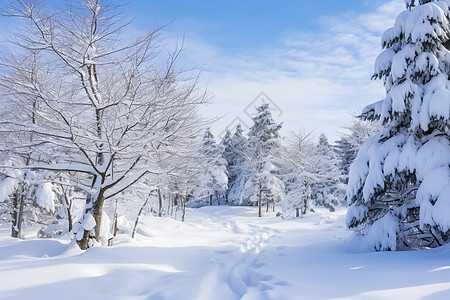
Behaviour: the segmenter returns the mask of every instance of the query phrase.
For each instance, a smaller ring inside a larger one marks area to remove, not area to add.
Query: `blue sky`
[[[252,123],[248,115],[260,101],[252,102],[262,91],[269,96],[280,110],[274,112],[275,120],[283,123],[283,134],[300,130],[311,131],[318,137],[323,131],[333,142],[345,131],[342,127],[351,122],[351,113],[358,113],[364,106],[381,99],[385,94],[381,81],[371,81],[374,60],[381,50],[380,39],[382,32],[392,26],[398,13],[404,9],[404,0],[324,0],[320,1],[292,0],[278,1],[270,0],[252,1],[172,0],[131,0],[126,10],[134,19],[130,33],[136,33],[151,28],[154,23],[161,25],[170,23],[165,29],[170,41],[185,37],[185,50],[181,63],[185,68],[196,67],[201,71],[202,85],[208,88],[214,102],[203,110],[206,117],[219,117],[212,127],[213,132],[220,137],[226,128],[232,128],[238,119],[248,126]]]
[[[274,111],[277,121],[284,121],[283,134],[300,130],[312,131],[317,136],[324,131],[331,141],[336,140],[345,129],[341,128],[351,122],[351,113],[358,113],[364,106],[380,99],[385,95],[381,81],[371,81],[374,60],[381,50],[380,39],[382,32],[392,26],[398,13],[405,8],[403,0],[341,1],[186,1],[143,0],[131,2],[131,13],[137,16],[133,25],[142,30],[152,24],[156,15],[159,24],[172,23],[165,30],[173,37],[185,36],[186,49],[183,62],[188,66],[198,66],[202,71],[203,82],[213,96],[213,103],[203,111],[208,117],[221,117],[211,128],[216,135],[222,135],[225,128],[233,127],[238,119],[251,126],[247,108],[261,92],[266,93],[282,112]]]
[[[387,1],[379,0],[366,1],[354,0],[338,1],[334,0],[318,1],[302,1],[294,0],[276,1],[272,0],[266,1],[222,1],[200,0],[187,1],[175,0],[140,0],[131,2],[133,13],[136,17],[136,24],[143,27],[155,14],[161,24],[172,22],[170,30],[200,35],[210,43],[222,48],[227,52],[233,53],[254,51],[261,47],[267,47],[277,42],[290,31],[305,31],[316,32],[322,30],[320,20],[328,16],[335,16],[353,13],[369,12]]]

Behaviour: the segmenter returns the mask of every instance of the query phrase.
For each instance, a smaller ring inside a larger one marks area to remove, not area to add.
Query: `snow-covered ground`
[[[25,240],[12,239],[6,226],[0,227],[0,299],[221,299],[442,299],[450,299],[450,246],[420,251],[373,253],[355,249],[355,240],[351,240],[351,233],[344,228],[345,209],[341,209],[332,214],[320,209],[317,214],[308,215],[301,219],[285,221],[272,215],[257,219],[255,208],[222,206],[188,210],[187,222],[182,223],[169,218],[148,218],[144,220],[134,241],[121,235],[113,247],[96,247],[83,252],[63,239],[38,239],[28,235]]]

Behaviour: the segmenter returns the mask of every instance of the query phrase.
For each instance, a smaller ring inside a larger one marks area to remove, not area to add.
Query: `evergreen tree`
[[[228,185],[227,168],[226,170],[227,163],[223,156],[224,149],[223,145],[216,143],[214,136],[208,127],[205,133],[201,151],[204,157],[204,166],[199,177],[201,196],[204,199],[212,206],[214,198],[220,206],[220,199],[225,197]]]
[[[282,204],[283,218],[299,217],[313,208],[312,197],[312,192],[311,188],[316,182],[317,177],[313,172],[314,160],[310,159],[316,157],[316,146],[311,142],[310,135],[300,132],[292,135],[288,140],[287,144],[283,147],[281,163],[282,175],[283,181],[285,185],[286,196]]]
[[[275,168],[273,164],[273,159],[276,151],[280,149],[280,136],[279,131],[282,125],[274,122],[269,108],[269,104],[264,104],[257,108],[258,115],[252,119],[254,123],[248,134],[249,138],[249,148],[248,148],[250,160],[250,174],[244,187],[244,198],[250,203],[258,203],[259,211],[258,216],[261,217],[262,213],[262,209],[263,201],[266,205],[266,211],[270,210],[268,205],[272,204],[274,208],[276,202],[281,202],[284,198],[284,183],[277,177]]]
[[[348,136],[341,136],[340,140],[335,141],[334,150],[337,156],[340,161],[340,167],[341,173],[344,177],[344,183],[348,183],[348,174],[350,166],[356,157],[357,151],[360,149],[353,146],[356,146],[352,144]]]
[[[222,139],[221,144],[223,147],[223,153],[222,157],[226,160],[227,164],[228,184],[227,190],[226,193],[226,203],[228,203],[228,197],[229,191],[234,182],[236,178],[236,177],[232,170],[234,166],[235,156],[234,149],[232,145],[232,138],[230,130],[226,130],[226,132],[223,138]]]
[[[343,134],[339,140],[335,142],[335,144],[333,147],[337,157],[340,161],[340,166],[341,172],[343,176],[343,181],[346,185],[348,182],[348,176],[351,163],[354,161],[360,148],[365,141],[379,132],[380,128],[381,128],[378,123],[373,123],[362,120],[358,118],[354,118],[353,123],[349,126],[343,127],[351,132],[347,134]]]
[[[242,125],[238,124],[235,131],[233,135],[230,139],[230,144],[228,153],[228,157],[230,157],[230,165],[228,166],[229,174],[229,183],[228,200],[233,203],[238,204],[242,204],[244,201],[244,187],[246,182],[250,175],[249,173],[250,167],[249,152],[248,141],[243,132]]]
[[[317,156],[315,160],[314,173],[316,177],[316,183],[312,185],[312,198],[315,205],[322,205],[331,211],[335,211],[335,207],[340,204],[341,200],[343,200],[345,193],[345,188],[342,182],[342,176],[339,167],[339,163],[325,134],[321,134],[317,146]]]
[[[386,30],[382,38],[383,51],[376,60],[374,77],[383,80],[387,96],[382,100],[366,107],[361,115],[368,120],[382,120],[383,127],[379,134],[365,142],[351,168],[348,191],[348,201],[351,206],[347,215],[347,226],[363,234],[376,250],[395,250],[399,247],[434,247],[449,242],[450,214],[450,149],[449,145],[450,71],[450,0],[421,1],[407,0],[406,5],[407,9],[398,16],[393,28]]]

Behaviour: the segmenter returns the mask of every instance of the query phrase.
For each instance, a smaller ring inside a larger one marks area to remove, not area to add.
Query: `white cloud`
[[[284,112],[281,118],[276,119],[284,122],[284,132],[296,131],[300,128],[315,131],[316,135],[324,132],[333,140],[337,138],[342,126],[350,120],[349,111],[357,111],[366,105],[383,97],[384,93],[381,81],[370,81],[374,60],[381,50],[380,38],[383,31],[394,24],[395,18],[404,7],[403,2],[397,0],[385,3],[373,12],[362,14],[351,13],[333,17],[323,17],[319,21],[322,26],[317,32],[299,32],[291,31],[284,33],[284,38],[272,47],[259,50],[255,53],[232,56],[200,39],[187,39],[188,55],[193,62],[204,62],[203,78],[207,80],[214,97],[214,103],[204,110],[208,115],[223,116],[212,128],[216,134],[220,134],[225,127],[237,117],[250,121],[242,110],[262,91],[266,92]]]

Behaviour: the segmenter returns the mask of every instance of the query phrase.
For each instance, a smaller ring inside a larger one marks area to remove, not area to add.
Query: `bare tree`
[[[11,132],[21,131],[33,134],[34,138],[30,143],[16,145],[17,149],[30,147],[56,151],[58,155],[56,162],[23,165],[22,168],[80,173],[80,185],[88,194],[83,218],[74,227],[80,249],[91,247],[93,240],[100,241],[100,229],[103,205],[106,199],[112,198],[130,187],[149,173],[160,173],[153,161],[156,152],[171,150],[174,144],[196,135],[199,122],[198,109],[207,99],[206,93],[198,89],[198,77],[177,68],[176,63],[183,48],[177,45],[172,52],[167,51],[160,33],[160,28],[156,28],[133,42],[125,43],[124,31],[129,24],[117,12],[119,8],[102,0],[84,1],[69,1],[62,5],[47,7],[43,2],[17,0],[7,8],[7,16],[26,20],[23,29],[15,34],[13,54],[2,57],[0,85],[7,91],[6,96],[9,102],[26,111],[34,110],[36,123],[11,116],[1,120],[2,131]],[[21,62],[31,56],[35,58],[35,68]]]

